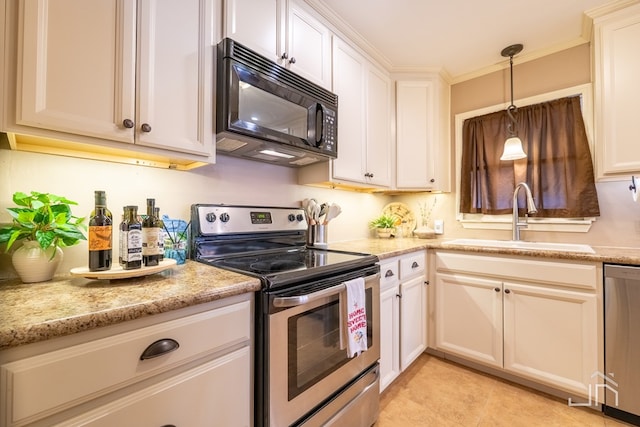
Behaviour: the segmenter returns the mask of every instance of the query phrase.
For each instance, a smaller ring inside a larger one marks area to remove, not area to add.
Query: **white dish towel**
[[[354,357],[367,350],[367,319],[366,306],[365,283],[364,278],[356,278],[345,282],[347,301],[347,314],[346,318],[347,324],[347,353],[349,358]]]

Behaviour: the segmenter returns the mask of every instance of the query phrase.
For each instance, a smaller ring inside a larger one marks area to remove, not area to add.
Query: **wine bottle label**
[[[142,261],[142,231],[135,229],[123,232],[122,241],[122,254],[123,262]]]
[[[155,227],[148,227],[142,229],[142,256],[155,255],[159,255],[160,245],[164,243],[160,239],[160,229]]]
[[[88,241],[89,251],[112,250],[112,228],[111,224],[106,226],[89,226]]]

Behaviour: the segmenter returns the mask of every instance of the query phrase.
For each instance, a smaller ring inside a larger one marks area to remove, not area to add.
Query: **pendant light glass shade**
[[[517,136],[512,136],[505,141],[503,153],[499,160],[516,160],[528,157],[524,151],[523,152],[522,141]]]

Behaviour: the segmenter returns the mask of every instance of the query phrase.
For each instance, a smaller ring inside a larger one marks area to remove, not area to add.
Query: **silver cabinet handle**
[[[152,129],[150,125],[146,123],[143,123],[141,126],[141,131],[146,133],[151,132],[151,128]]]
[[[414,261],[411,266],[412,269],[418,268],[419,266],[419,264],[415,261]]]
[[[164,355],[176,350],[179,348],[179,344],[176,340],[169,338],[164,338],[156,341],[148,346],[143,352],[140,357],[140,360],[145,360],[150,359]]]
[[[391,277],[395,275],[394,274],[392,270],[387,270],[385,274],[385,278]]]
[[[124,120],[123,121],[123,125],[124,127],[129,129],[134,127],[135,124],[134,123],[131,119],[126,119]]]

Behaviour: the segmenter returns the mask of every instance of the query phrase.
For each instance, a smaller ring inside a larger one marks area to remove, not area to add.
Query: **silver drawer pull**
[[[394,276],[394,274],[392,270],[387,270],[385,274],[385,278]]]
[[[158,340],[148,346],[140,356],[140,360],[145,360],[155,358],[171,352],[177,350],[179,347],[179,343],[175,340],[168,338]]]
[[[412,269],[418,268],[419,266],[419,264],[415,261],[414,261],[411,266]]]

